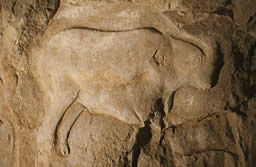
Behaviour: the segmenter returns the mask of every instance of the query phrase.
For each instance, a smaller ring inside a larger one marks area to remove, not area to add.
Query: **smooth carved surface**
[[[111,115],[121,120],[126,120],[130,123],[137,123],[142,120],[139,111],[144,112],[151,109],[139,102],[143,99],[146,105],[156,97],[160,95],[160,76],[149,62],[155,51],[163,41],[161,41],[161,36],[156,33],[141,30],[127,33],[112,33],[92,32],[85,30],[68,30],[70,31],[60,33],[53,38],[41,52],[37,52],[36,68],[47,90],[54,100],[57,93],[64,94],[66,89],[61,90],[61,88],[74,89],[74,94],[79,93],[77,101],[85,106],[88,110],[93,112]],[[68,99],[62,103],[66,104],[69,103]],[[148,47],[148,49],[140,49],[143,47]],[[155,90],[151,89],[155,87]]]
[[[214,166],[237,167],[252,166],[256,163],[255,156],[256,136],[252,133],[255,128],[255,90],[254,65],[256,41],[252,27],[254,22],[253,9],[243,15],[237,6],[240,2],[234,1],[233,7],[230,2],[181,0],[126,0],[77,0],[21,1],[0,2],[2,22],[0,29],[0,153],[0,166],[36,166],[40,167],[49,166],[133,166]]]

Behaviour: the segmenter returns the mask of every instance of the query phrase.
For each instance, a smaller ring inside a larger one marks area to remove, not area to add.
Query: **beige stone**
[[[0,4],[1,9],[0,44],[0,166],[31,167],[65,166],[69,167],[120,166],[144,167],[149,166],[226,166],[246,167],[255,165],[255,103],[256,92],[255,61],[256,54],[255,44],[256,40],[253,29],[255,21],[255,8],[249,8],[254,2],[249,1],[244,5],[239,1],[216,0],[212,1],[176,0],[53,0],[46,1],[24,0],[3,0]]]

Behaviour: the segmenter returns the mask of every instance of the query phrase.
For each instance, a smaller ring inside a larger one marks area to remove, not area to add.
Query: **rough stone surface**
[[[138,167],[256,167],[256,0],[250,0],[0,0],[0,7],[0,134],[0,167],[103,167],[107,166]]]

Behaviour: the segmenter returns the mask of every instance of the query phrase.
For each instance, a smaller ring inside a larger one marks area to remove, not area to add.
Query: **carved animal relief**
[[[204,21],[211,17],[204,13],[192,16],[193,12],[189,13],[189,9],[183,10],[182,2],[173,3],[167,1],[156,2],[132,1],[122,2],[118,1],[64,0],[62,1],[49,1],[48,6],[31,12],[20,24],[24,23],[24,27],[33,25],[30,32],[24,28],[13,37],[17,29],[13,28],[4,29],[5,34],[0,40],[13,39],[3,45],[1,60],[6,63],[1,65],[0,72],[0,88],[1,95],[0,110],[0,146],[9,145],[0,151],[0,155],[8,155],[8,158],[0,158],[0,166],[134,166],[160,166],[164,164],[168,166],[183,166],[193,160],[194,155],[204,154],[212,148],[205,144],[209,141],[216,144],[214,137],[209,140],[204,136],[210,136],[205,128],[193,131],[193,127],[199,126],[211,116],[216,114],[216,106],[231,111],[231,103],[224,100],[230,98],[220,84],[225,83],[223,76],[218,84],[219,74],[224,63],[223,55],[228,53],[219,43],[217,35],[206,35],[210,29]],[[46,17],[45,21],[40,25],[38,20],[30,22],[30,16],[34,18]],[[182,128],[191,130],[183,133],[197,137],[182,137]],[[234,153],[230,152],[223,153],[228,160],[232,159]],[[222,146],[228,148],[231,144],[227,140]],[[222,136],[230,137],[229,133],[223,132]],[[18,12],[18,3],[12,10]],[[224,113],[222,119],[229,120]],[[26,154],[21,153],[21,150],[28,150]],[[225,23],[231,21],[225,17]],[[195,144],[187,146],[186,142]],[[41,10],[46,12],[37,15]],[[190,32],[186,26],[192,27]],[[210,99],[214,96],[216,101]],[[225,16],[215,16],[221,18]]]
[[[61,117],[56,128],[56,150],[63,155],[67,155],[70,151],[68,144],[68,136],[73,125],[84,110],[93,114],[104,114],[132,125],[143,127],[144,123],[151,111],[152,107],[159,98],[163,99],[164,106],[164,110],[167,114],[171,109],[172,97],[176,90],[182,87],[190,85],[200,89],[207,89],[211,87],[211,76],[213,72],[215,61],[213,48],[203,41],[201,41],[181,31],[170,21],[163,14],[152,8],[147,8],[136,5],[124,4],[126,5],[109,5],[105,8],[101,8],[99,3],[86,3],[80,6],[61,6],[50,23],[43,35],[39,40],[38,45],[33,49],[33,53],[31,59],[32,71],[36,73],[38,81],[42,87],[46,96],[49,98],[50,104],[46,114],[51,113],[59,113]],[[88,9],[95,9],[89,12]]]

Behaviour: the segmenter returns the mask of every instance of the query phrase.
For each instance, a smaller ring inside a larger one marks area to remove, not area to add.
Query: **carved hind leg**
[[[58,154],[62,156],[68,156],[70,153],[70,148],[68,143],[68,139],[73,126],[78,119],[82,112],[88,110],[84,106],[77,102],[76,103],[76,98],[74,101],[65,111],[57,126],[55,133],[55,148]]]

